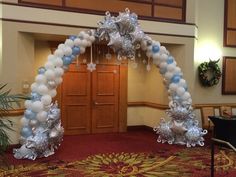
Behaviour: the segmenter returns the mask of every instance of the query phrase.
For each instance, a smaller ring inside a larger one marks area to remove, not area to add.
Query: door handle
[[[94,105],[99,105],[99,103],[95,101],[94,100]]]

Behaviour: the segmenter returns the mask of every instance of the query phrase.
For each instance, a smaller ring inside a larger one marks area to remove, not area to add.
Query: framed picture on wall
[[[236,57],[232,57],[226,56],[224,57],[223,58],[223,63],[222,80],[222,94],[225,95],[236,95]]]

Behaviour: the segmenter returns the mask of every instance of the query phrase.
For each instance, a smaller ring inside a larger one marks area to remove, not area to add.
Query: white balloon
[[[167,54],[167,52],[166,47],[162,46],[160,46],[160,53],[163,54]]]
[[[31,90],[32,92],[36,92],[38,88],[39,85],[36,83],[32,83],[31,86]]]
[[[55,58],[55,60],[53,62],[53,64],[57,67],[62,67],[63,65],[63,60],[60,58],[59,57]]]
[[[84,40],[81,40],[81,47],[87,47],[87,43],[88,44],[86,39],[82,39]]]
[[[41,122],[45,122],[47,119],[47,115],[48,115],[46,111],[42,111],[40,112],[36,115],[36,119]]]
[[[38,124],[38,120],[34,119],[35,120],[31,120],[30,119],[29,124],[31,127],[36,127]]]
[[[178,84],[180,86],[185,87],[186,85],[186,81],[185,80],[181,78]]]
[[[191,104],[192,104],[192,99],[190,98],[186,100]]]
[[[169,89],[172,91],[176,91],[178,87],[178,85],[174,83],[172,83],[169,85]]]
[[[48,60],[49,61],[54,61],[56,57],[54,55],[50,54],[50,56],[49,54],[47,58]]]
[[[85,47],[80,46],[82,47],[80,47],[80,52],[81,54],[85,53]]]
[[[173,77],[173,73],[168,71],[168,72],[165,73],[164,77],[169,80]]]
[[[64,50],[64,55],[66,56],[70,56],[72,53],[72,49],[68,46],[66,46]]]
[[[92,43],[93,42],[95,41],[95,37],[94,36],[90,36],[89,39]]]
[[[55,80],[56,84],[58,85],[62,83],[63,79],[61,77],[57,77]]]
[[[32,103],[32,110],[35,112],[39,112],[43,110],[43,105],[41,101],[36,101]]]
[[[163,69],[165,69],[166,68],[168,64],[165,62],[161,62],[160,64],[160,68]]]
[[[45,63],[44,67],[47,69],[53,69],[55,67],[52,61],[49,61]]]
[[[32,101],[30,100],[26,100],[24,103],[25,108],[29,109],[33,108],[31,107],[32,105]]]
[[[56,76],[56,77],[60,77],[64,74],[64,70],[62,68],[58,67],[57,68],[56,67],[54,71]]]
[[[85,33],[86,35],[85,31],[81,31],[79,34],[79,36],[80,36],[84,38]]]
[[[173,72],[174,71],[176,66],[172,64],[168,64],[167,66],[167,70],[170,72]]]
[[[163,53],[164,54],[160,54],[160,60],[163,62],[167,60],[168,56],[167,54]]]
[[[177,74],[181,73],[181,69],[179,67],[175,67],[174,72],[176,74]]]
[[[54,80],[56,76],[54,70],[49,69],[49,71],[48,69],[45,73],[46,78],[49,80]]]
[[[50,89],[49,94],[52,98],[56,96],[57,95],[57,91],[54,89],[52,90],[51,91]]]
[[[47,105],[46,106],[51,104],[52,99],[50,95],[43,95],[41,98],[41,103],[42,101],[43,105]]]
[[[29,119],[28,119],[24,117],[22,117],[20,121],[21,125],[24,126],[28,126],[29,122]]]
[[[37,91],[40,95],[44,95],[48,93],[49,90],[48,89],[46,85],[41,84],[41,85],[38,86]]]
[[[70,47],[71,49],[74,45],[74,41],[70,39],[66,39],[65,44],[65,45]]]
[[[61,49],[56,49],[54,53],[55,56],[58,57],[62,58],[64,55],[64,51]]]
[[[80,46],[82,42],[83,41],[79,38],[76,38],[74,41],[74,45],[76,46]]]
[[[35,81],[37,84],[45,84],[47,80],[45,76],[41,74],[40,74],[36,76]]]
[[[88,40],[90,36],[88,35],[90,34],[85,33],[83,37],[84,37],[84,39]]]
[[[176,91],[176,93],[179,95],[177,96],[181,96],[185,93],[185,89],[182,87],[178,87]]]
[[[180,97],[184,100],[188,100],[191,96],[189,92],[186,92]]]
[[[159,60],[160,58],[160,54],[158,53],[154,53],[152,56],[153,60]]]
[[[58,49],[60,49],[64,50],[66,46],[66,45],[62,43],[58,45]]]
[[[87,45],[88,47],[92,45],[92,42],[88,40],[87,43]]]

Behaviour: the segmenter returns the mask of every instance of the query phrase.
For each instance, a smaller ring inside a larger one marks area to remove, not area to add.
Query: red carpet
[[[0,171],[0,176],[65,176],[110,177],[110,176],[117,177],[129,176],[136,177],[177,177],[206,177],[210,176],[210,151],[209,146],[192,148],[187,148],[184,146],[161,144],[157,143],[156,140],[157,136],[152,132],[148,131],[132,131],[127,133],[90,135],[70,136],[65,136],[62,144],[56,154],[47,158],[38,159],[34,161],[26,160],[15,160],[10,150],[7,155],[11,165],[8,167],[1,166]],[[228,150],[218,150],[216,153],[216,177],[236,176],[236,154]]]

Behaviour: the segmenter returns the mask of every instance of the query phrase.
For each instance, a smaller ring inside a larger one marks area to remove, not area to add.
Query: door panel
[[[119,66],[115,65],[97,65],[97,69],[92,74],[92,97],[93,101],[92,118],[92,133],[118,132],[118,106],[119,102],[118,98],[119,92]]]
[[[87,71],[86,65],[82,65],[81,64],[79,68],[76,68],[75,64],[71,64],[71,65],[68,70],[64,76],[64,81],[62,85],[62,104],[61,102],[62,110],[62,119],[63,125],[65,128],[65,134],[79,134],[90,133],[91,131],[91,95],[90,82],[91,84],[91,77],[90,72]]]

